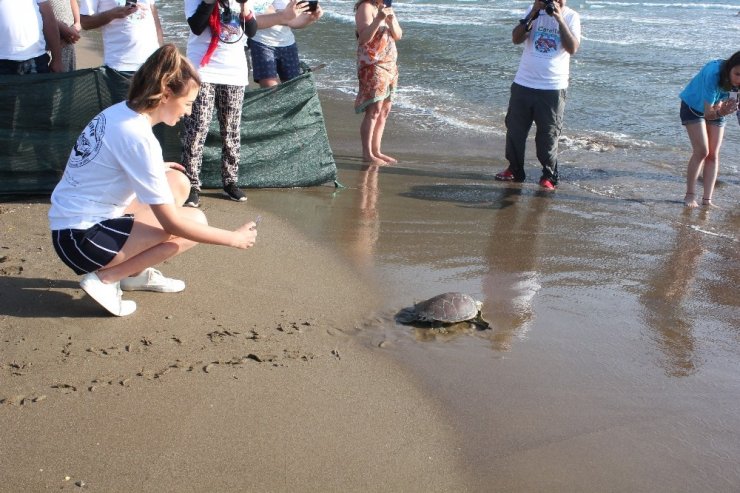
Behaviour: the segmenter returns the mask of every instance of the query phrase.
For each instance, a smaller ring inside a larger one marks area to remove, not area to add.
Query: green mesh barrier
[[[101,67],[60,74],[41,74],[18,76],[0,76],[0,194],[49,193],[60,178],[72,148],[82,130],[96,114],[125,96],[128,83],[127,78],[113,70]],[[333,181],[336,177],[336,167],[328,140],[321,108],[311,72],[271,89],[247,90],[243,109],[239,185],[252,188],[313,186]],[[221,188],[220,161],[221,141],[215,114],[205,148],[201,179],[205,188]],[[180,126],[170,127],[160,125],[154,129],[162,144],[166,160],[181,161]]]

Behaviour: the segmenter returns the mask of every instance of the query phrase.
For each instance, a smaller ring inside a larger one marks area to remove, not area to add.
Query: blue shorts
[[[286,47],[271,47],[249,39],[248,42],[252,63],[253,79],[257,82],[262,79],[275,79],[279,78],[280,82],[285,82],[302,74],[302,72],[299,61],[297,45],[295,43]]]
[[[117,218],[109,219],[98,223],[86,230],[80,229],[65,229],[52,231],[52,239],[55,250],[60,259],[77,274],[84,274],[96,271],[108,264],[118,253],[122,248],[129,236],[134,223],[134,215],[127,215]]]
[[[680,113],[680,117],[683,125],[698,123],[703,120],[705,120],[703,113],[697,112],[690,107],[683,101],[681,101]],[[719,119],[711,120],[707,120],[705,124],[720,127],[725,127],[725,117],[720,117]]]

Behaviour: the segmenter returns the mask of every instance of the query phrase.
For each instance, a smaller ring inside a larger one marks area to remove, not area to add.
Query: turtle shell
[[[414,306],[418,320],[428,322],[433,322],[437,321],[445,323],[455,323],[476,318],[480,310],[481,303],[468,294],[456,292],[448,292],[418,303]]]

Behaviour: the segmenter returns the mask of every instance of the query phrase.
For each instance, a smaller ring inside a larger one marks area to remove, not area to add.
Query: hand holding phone
[[[318,0],[304,0],[297,3],[297,5],[301,7],[307,7],[307,9],[303,12],[314,12],[317,10],[318,6]]]

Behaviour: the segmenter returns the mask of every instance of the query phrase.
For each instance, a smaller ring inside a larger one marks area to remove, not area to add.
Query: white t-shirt
[[[270,28],[262,29],[258,30],[256,34],[252,39],[267,46],[276,47],[284,47],[289,46],[295,43],[295,37],[290,27],[282,25],[277,25]],[[290,3],[286,0],[254,0],[253,5],[254,14],[264,14],[268,13],[268,8],[272,5],[277,13],[282,10]]]
[[[211,30],[209,26],[199,35],[190,32],[187,45],[187,56],[198,70],[202,81],[214,84],[241,86],[248,86],[248,66],[245,51],[247,36],[242,30],[240,18],[241,6],[235,0],[230,0],[229,5],[231,13],[229,18],[222,14],[221,33],[218,45],[212,54],[210,60],[205,66],[201,66],[201,62],[211,41]],[[192,16],[202,0],[185,0],[185,9],[186,19]]]
[[[62,178],[52,193],[49,217],[51,229],[86,229],[103,220],[121,216],[134,197],[144,204],[162,204],[175,203],[168,183],[161,147],[153,132],[148,118],[130,109],[124,101],[110,107],[99,114],[84,128],[72,150]]]
[[[568,88],[570,54],[563,48],[560,35],[559,25],[555,19],[542,10],[537,18],[532,24],[532,30],[524,43],[524,48],[519,67],[514,82],[528,88],[549,90],[558,89],[564,89]],[[573,10],[565,6],[562,10],[563,18],[573,36],[580,42],[581,34],[580,16]],[[526,12],[528,16],[531,9]]]
[[[104,52],[104,64],[119,71],[136,71],[159,46],[155,21],[151,8],[155,4],[155,0],[137,0],[137,11],[122,19],[116,19],[101,27]],[[79,0],[80,15],[94,15],[118,7],[125,5],[125,0]]]
[[[43,23],[38,4],[44,3],[48,0],[5,0],[0,2],[0,60],[25,61],[39,56],[45,53],[46,42],[43,33]]]

